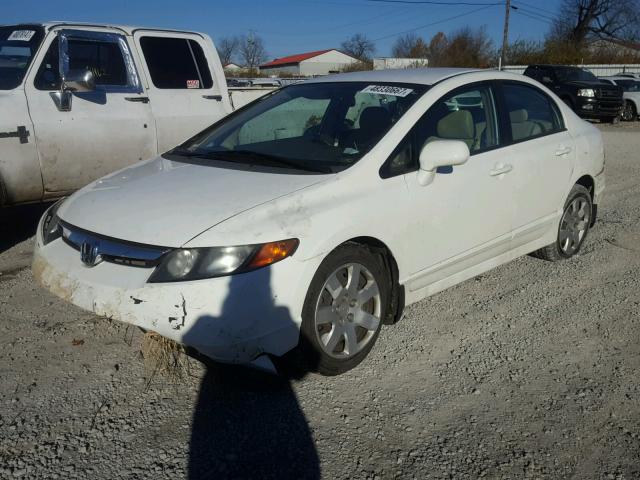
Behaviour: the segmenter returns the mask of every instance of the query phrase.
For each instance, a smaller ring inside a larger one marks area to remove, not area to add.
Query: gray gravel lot
[[[345,478],[514,478],[639,479],[640,473],[640,124],[602,126],[606,141],[608,191],[581,256],[556,265],[527,256],[411,306],[401,324],[384,329],[369,359],[355,370],[334,379],[311,375],[298,379],[275,379],[242,370],[192,364],[189,375],[177,381],[145,369],[140,352],[141,333],[131,327],[99,318],[62,302],[34,284],[29,267],[35,221],[44,207],[22,208],[0,218],[0,478],[123,479],[152,478]]]

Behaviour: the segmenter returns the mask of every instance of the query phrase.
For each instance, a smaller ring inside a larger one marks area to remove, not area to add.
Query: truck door
[[[79,188],[96,179],[127,165],[156,155],[156,134],[153,116],[125,36],[117,33],[88,30],[66,29],[57,32],[45,46],[26,83],[25,89],[39,152],[45,196],[56,196]],[[60,89],[59,60],[59,40],[66,41],[69,71],[91,71],[95,79],[95,91],[72,94],[69,111],[65,111],[56,99]]]
[[[223,117],[231,111],[225,80],[217,53],[209,37],[196,34],[139,30],[134,33],[134,38],[143,61],[145,73],[149,81],[149,90],[150,104],[156,120],[159,152],[164,152],[178,145]]]

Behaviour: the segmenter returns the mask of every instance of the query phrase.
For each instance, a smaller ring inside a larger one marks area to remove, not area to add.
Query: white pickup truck
[[[147,159],[174,147],[234,110],[220,61],[210,37],[201,33],[118,26],[59,23],[0,26],[0,207],[61,197],[106,174],[139,160]],[[237,92],[240,102],[245,103],[269,90]]]

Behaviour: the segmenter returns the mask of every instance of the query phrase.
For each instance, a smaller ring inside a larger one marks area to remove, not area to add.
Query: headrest
[[[359,123],[360,129],[368,131],[379,132],[387,130],[391,123],[391,117],[388,111],[382,107],[367,107],[362,112],[360,116]]]
[[[510,114],[510,119],[511,123],[522,123],[527,121],[528,119],[528,114],[527,110],[523,109],[517,109],[519,110],[511,111]]]
[[[458,110],[448,114],[437,123],[437,137],[445,139],[473,139],[475,135],[475,126],[472,114],[466,110]]]

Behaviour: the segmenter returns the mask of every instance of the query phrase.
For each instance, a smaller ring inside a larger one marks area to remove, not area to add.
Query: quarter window
[[[561,118],[556,106],[546,94],[531,86],[519,84],[503,84],[503,90],[505,102],[509,117],[508,121],[511,127],[512,140],[516,142],[538,137],[562,130]]]
[[[191,39],[159,37],[141,37],[140,43],[149,71],[154,86],[159,89],[208,89],[212,87],[213,82],[209,67],[203,50],[197,41]]]

